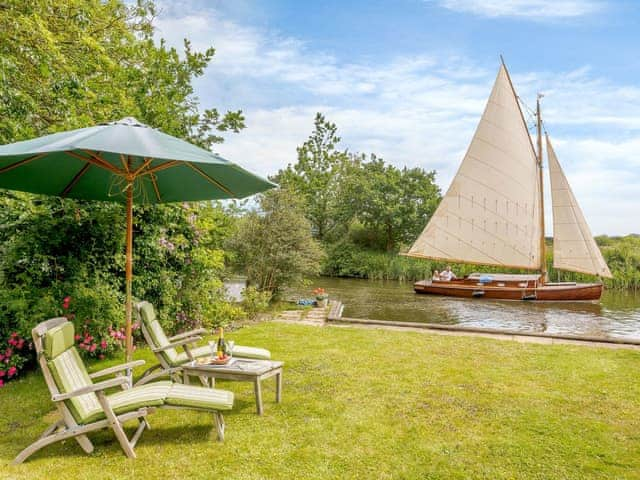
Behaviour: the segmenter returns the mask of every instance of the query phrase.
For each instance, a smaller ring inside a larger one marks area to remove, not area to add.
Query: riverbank
[[[94,433],[95,454],[85,455],[74,441],[50,446],[19,467],[6,465],[20,449],[35,439],[56,415],[40,374],[31,374],[1,390],[0,457],[4,474],[10,478],[91,478],[98,472],[109,472],[109,478],[121,479],[143,471],[148,478],[163,478],[169,472],[196,479],[213,477],[246,479],[409,478],[554,478],[577,479],[602,478],[633,478],[640,469],[640,439],[637,434],[640,389],[632,372],[640,368],[638,352],[499,342],[487,339],[425,335],[417,333],[350,328],[322,328],[266,322],[237,330],[232,337],[238,343],[268,347],[275,358],[285,361],[283,404],[273,403],[273,382],[264,382],[265,416],[256,417],[252,386],[241,382],[217,382],[218,387],[232,390],[236,395],[235,408],[225,416],[227,426],[225,443],[215,443],[209,414],[163,409],[150,418],[153,429],[144,434],[137,447],[138,459],[127,462],[110,432]],[[152,361],[152,353],[142,348],[134,356]],[[96,370],[114,363],[103,362],[92,367]]]
[[[411,282],[383,281],[321,277],[312,280],[311,286],[288,289],[285,299],[309,298],[312,288],[321,287],[328,292],[330,299],[341,301],[345,306],[343,315],[347,317],[391,321],[453,325],[464,327],[514,331],[632,339],[640,339],[640,292],[611,290],[605,290],[601,303],[568,302],[564,303],[518,302],[495,301],[483,299],[462,299],[414,294]]]

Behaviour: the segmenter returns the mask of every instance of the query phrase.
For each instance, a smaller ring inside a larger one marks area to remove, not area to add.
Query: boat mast
[[[545,233],[544,210],[544,186],[543,167],[542,144],[542,129],[540,101],[544,94],[538,93],[537,98],[536,112],[537,122],[537,155],[539,176],[540,194],[540,259],[541,281],[544,284],[547,280],[546,254],[545,247]]]

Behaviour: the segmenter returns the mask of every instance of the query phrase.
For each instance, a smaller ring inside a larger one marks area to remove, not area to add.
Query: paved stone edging
[[[609,348],[628,349],[640,350],[640,339],[629,339],[606,337],[576,336],[572,335],[515,331],[453,325],[392,321],[342,317],[343,305],[340,301],[331,301],[327,308],[316,308],[301,310],[292,310],[281,312],[275,319],[276,321],[321,326],[327,325],[336,326],[348,326],[366,328],[379,328],[456,336],[470,336],[514,341],[526,343],[576,345]]]
[[[387,321],[367,319],[360,319],[344,317],[331,319],[331,324],[337,325],[376,328],[388,328],[396,330],[407,330],[444,335],[482,337],[495,339],[516,341],[524,343],[552,344],[575,345],[610,348],[616,348],[640,350],[640,340],[630,340],[606,337],[606,338],[540,333],[495,330],[451,325],[429,324],[410,322]]]
[[[311,309],[287,310],[281,312],[276,316],[275,320],[283,322],[297,323],[320,326],[324,325],[327,315],[326,309],[322,307],[316,307]]]

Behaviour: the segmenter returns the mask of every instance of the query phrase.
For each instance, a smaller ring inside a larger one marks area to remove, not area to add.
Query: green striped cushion
[[[59,355],[74,345],[74,325],[70,322],[65,322],[63,324],[53,328],[45,333],[44,338],[44,346],[43,346],[45,355],[49,360]]]
[[[271,357],[270,351],[262,348],[252,347],[247,346],[235,345],[232,350],[232,355],[236,357],[265,360],[269,360]]]
[[[173,384],[166,399],[166,404],[170,405],[211,410],[230,410],[233,405],[233,393],[228,391],[211,388],[198,387],[179,384]]]
[[[267,349],[237,345],[233,345],[232,354],[235,357],[253,359],[268,360],[272,357],[270,353]],[[204,357],[212,355],[211,349],[208,345],[189,350],[195,358]],[[189,360],[186,353],[182,352],[176,356],[176,363],[181,364],[185,363]]]
[[[170,343],[156,316],[153,306],[147,302],[143,302],[139,308],[141,318],[145,325],[145,327],[151,336],[156,347],[162,347],[167,345]],[[171,366],[176,365],[176,359],[178,355],[175,349],[172,348],[158,353],[160,353]]]
[[[171,388],[172,382],[168,381],[160,381],[136,387],[126,390],[119,391],[108,396],[107,398],[111,406],[116,414],[121,414],[133,411],[143,407],[158,406],[162,406],[168,393]],[[104,411],[101,408],[91,413],[85,421],[90,422],[96,421],[105,417]]]
[[[48,365],[58,389],[62,393],[68,393],[92,384],[84,365],[75,347],[72,347],[48,362]],[[85,423],[92,413],[101,408],[96,395],[94,392],[68,399],[65,403],[78,423]]]

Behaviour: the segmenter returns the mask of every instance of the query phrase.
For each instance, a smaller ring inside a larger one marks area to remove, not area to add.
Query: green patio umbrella
[[[132,301],[131,283],[132,277],[132,252],[133,246],[132,217],[133,203],[147,204],[234,198],[242,198],[272,188],[276,185],[247,171],[215,154],[143,124],[132,118],[125,118],[115,122],[49,135],[26,141],[0,146],[0,188],[79,199],[120,202],[125,203],[127,210],[126,263],[126,357],[130,361],[132,348],[131,333]]]

